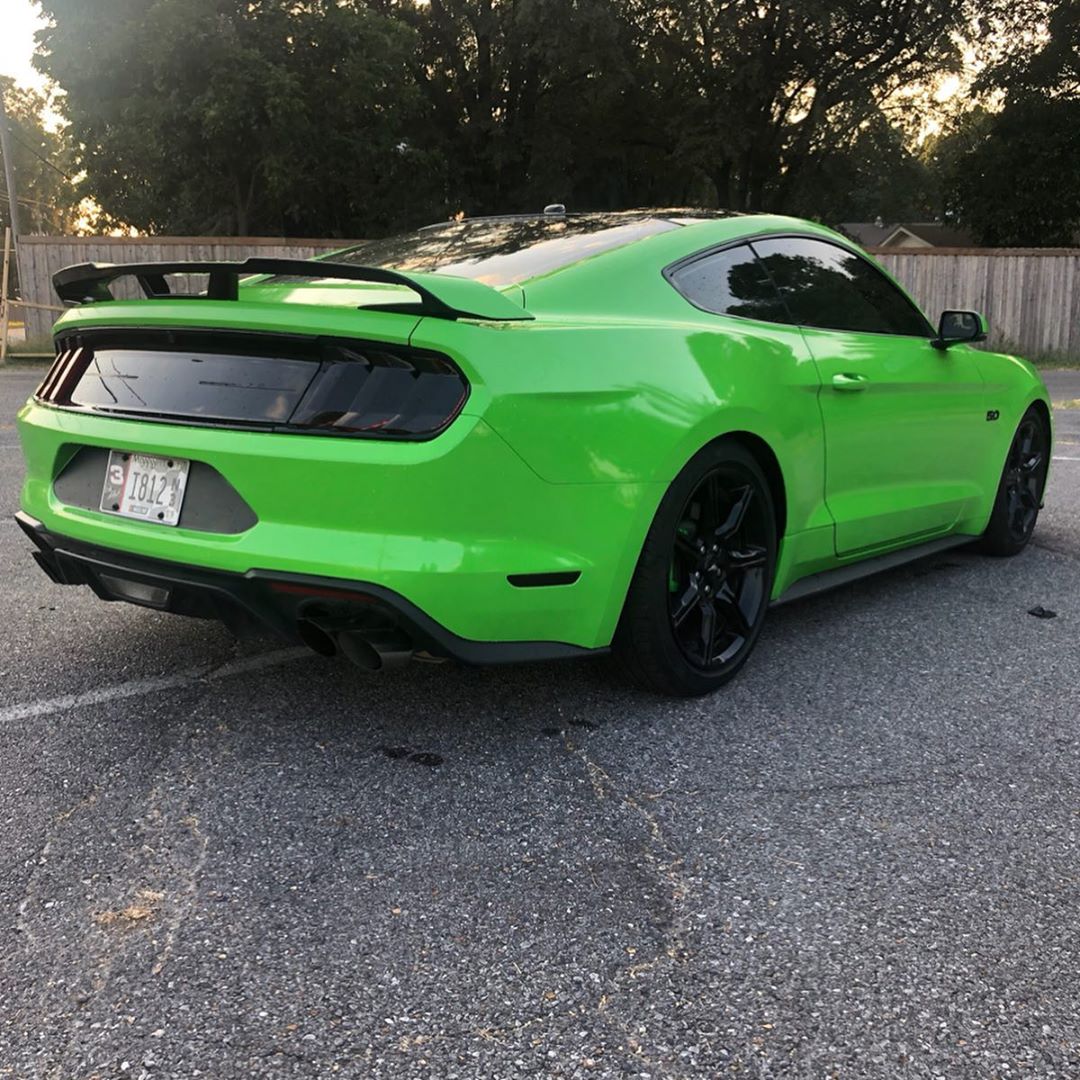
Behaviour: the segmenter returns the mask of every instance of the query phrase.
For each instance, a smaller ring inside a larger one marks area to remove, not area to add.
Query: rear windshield
[[[494,287],[517,283],[654,234],[680,227],[676,223],[659,217],[643,216],[628,220],[625,215],[595,214],[581,217],[480,219],[426,228],[414,233],[366,242],[344,252],[327,256],[331,261],[362,266],[391,268],[403,271],[443,273],[472,278]]]

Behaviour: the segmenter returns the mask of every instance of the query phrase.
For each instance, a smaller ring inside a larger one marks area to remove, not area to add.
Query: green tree
[[[652,89],[641,75],[644,59],[631,27],[613,0],[378,0],[380,10],[413,28],[419,41],[412,74],[430,110],[424,138],[447,162],[447,207],[472,213],[534,208],[555,200],[575,206],[608,207],[638,203],[650,189],[650,172],[670,150],[670,141],[650,147],[644,128],[653,110]]]
[[[426,202],[438,202],[439,166],[410,147],[420,105],[408,68],[415,46],[413,33],[353,0],[101,0],[41,0],[51,26],[39,33],[39,67],[65,90],[63,106],[85,175],[81,190],[102,205],[104,222],[120,221],[152,232],[339,235],[380,231],[396,226]]]
[[[961,34],[1008,26],[1015,41],[1051,0],[774,0],[442,0],[94,0],[39,0],[52,25],[40,35],[40,67],[61,85],[86,193],[96,197],[105,217],[152,231],[370,235],[465,210],[469,214],[535,208],[556,200],[577,209],[689,204],[796,211],[829,220],[872,215],[921,215],[934,198],[934,178],[909,150],[910,131],[896,124],[898,94],[958,65]],[[972,30],[974,11],[985,21]]]
[[[952,0],[803,0],[797,4],[787,0],[677,0],[660,7],[651,0],[627,0],[643,44],[655,58],[669,112],[680,133],[679,158],[703,171],[711,179],[720,204],[736,209],[786,208],[806,175],[876,115],[889,95],[958,63],[954,32],[963,25],[964,7]]]
[[[18,223],[22,232],[61,234],[72,230],[77,216],[77,198],[73,184],[68,178],[73,166],[70,145],[63,131],[48,131],[41,120],[47,103],[39,93],[16,86],[12,78],[0,76],[0,87],[10,126],[10,141],[19,206]],[[6,191],[0,197],[0,233],[12,222]],[[0,177],[4,173],[0,157]]]
[[[961,126],[935,149],[948,203],[962,223],[971,228],[983,243],[998,246],[1071,246],[1080,238],[1080,0],[1064,0],[1055,7],[1048,21],[1049,33],[1042,47],[1027,57],[1010,51],[984,75],[981,88],[1005,94],[1004,105],[998,112],[977,111],[965,119]]]
[[[833,224],[842,221],[871,221],[879,217],[887,221],[933,220],[941,214],[938,179],[928,164],[909,147],[902,132],[878,110],[851,130],[846,139],[841,131],[834,134],[829,152],[815,155],[791,182],[784,208],[787,212]]]

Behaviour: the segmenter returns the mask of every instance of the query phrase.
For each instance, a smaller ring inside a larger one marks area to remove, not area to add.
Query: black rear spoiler
[[[252,257],[243,262],[164,262],[121,264],[86,263],[63,268],[53,275],[54,288],[64,303],[82,303],[114,300],[109,285],[121,277],[135,277],[147,299],[196,299],[237,301],[240,278],[261,275],[286,276],[349,281],[407,287],[417,295],[421,304],[374,304],[368,310],[399,311],[448,319],[467,318],[488,320],[531,319],[530,313],[496,290],[476,280],[429,273],[405,273],[379,267],[364,267],[322,260]],[[165,277],[171,274],[207,274],[209,279],[206,291],[197,295],[172,293]]]

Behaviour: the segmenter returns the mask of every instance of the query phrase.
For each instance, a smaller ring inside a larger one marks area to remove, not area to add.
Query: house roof
[[[865,247],[887,247],[901,229],[933,247],[972,247],[976,245],[972,236],[963,230],[942,222],[898,222],[885,224],[852,222],[845,222],[838,225],[839,230]]]

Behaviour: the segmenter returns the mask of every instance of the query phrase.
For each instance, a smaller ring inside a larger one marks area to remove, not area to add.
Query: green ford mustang
[[[99,597],[223,621],[236,632],[267,628],[371,668],[414,654],[493,662],[617,652],[634,675],[661,692],[693,696],[713,690],[741,668],[771,605],[955,544],[978,540],[985,552],[1007,556],[1023,549],[1035,525],[1047,474],[1052,433],[1046,389],[1028,362],[970,347],[987,329],[975,312],[945,312],[936,330],[899,286],[859,249],[825,227],[789,218],[673,211],[571,215],[556,206],[543,214],[464,220],[341,251],[328,259],[68,267],[54,277],[59,296],[72,305],[55,326],[57,360],[18,418],[28,468],[19,520],[53,581],[90,586]]]

